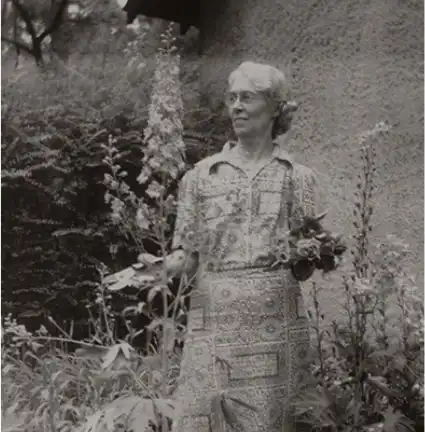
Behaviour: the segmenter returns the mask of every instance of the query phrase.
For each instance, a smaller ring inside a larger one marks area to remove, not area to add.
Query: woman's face
[[[239,137],[248,137],[263,136],[268,133],[271,133],[274,118],[276,114],[276,105],[263,94],[257,91],[251,81],[239,73],[229,87],[227,94],[226,101],[235,134]]]

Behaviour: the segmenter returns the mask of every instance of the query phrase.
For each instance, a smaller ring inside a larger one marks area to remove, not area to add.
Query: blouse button
[[[267,297],[265,302],[266,306],[271,307],[273,306],[275,302],[274,301],[272,298],[268,297]]]

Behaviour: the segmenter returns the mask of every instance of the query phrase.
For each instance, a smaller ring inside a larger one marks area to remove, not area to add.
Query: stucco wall
[[[413,254],[407,265],[411,271],[418,275],[418,282],[423,286],[423,57],[423,3],[419,1],[385,0],[318,0],[228,0],[220,2],[205,2],[203,19],[204,37],[204,52],[201,64],[201,88],[212,107],[220,106],[228,72],[243,60],[264,61],[281,67],[290,75],[296,99],[300,105],[293,129],[286,145],[299,161],[304,162],[318,173],[330,212],[328,222],[348,234],[352,234],[351,209],[360,153],[359,135],[373,128],[380,121],[391,123],[392,129],[377,145],[378,160],[376,201],[376,212],[374,216],[374,239],[379,240],[390,234],[395,234],[410,244]],[[330,304],[335,303],[330,292]]]

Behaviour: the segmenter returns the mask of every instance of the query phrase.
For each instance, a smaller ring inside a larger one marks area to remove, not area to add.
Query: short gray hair
[[[229,76],[228,82],[230,86],[238,76],[242,75],[249,80],[257,91],[266,95],[278,104],[279,108],[279,113],[275,120],[272,131],[272,137],[273,139],[282,134],[286,133],[290,128],[293,118],[293,114],[297,109],[297,104],[292,98],[292,89],[284,73],[275,67],[268,65],[249,61],[245,61],[233,71]]]

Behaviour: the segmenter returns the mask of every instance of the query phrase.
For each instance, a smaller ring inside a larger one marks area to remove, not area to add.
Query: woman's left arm
[[[306,216],[310,216],[312,217],[317,215],[324,211],[324,207],[323,198],[318,178],[314,171],[310,169],[305,169],[303,176],[303,201],[302,199],[303,214]]]
[[[313,185],[313,193],[314,207],[314,211],[315,215],[319,214],[326,210],[325,207],[324,199],[320,183],[317,175],[316,175],[313,170],[311,173],[313,180],[312,179]]]

